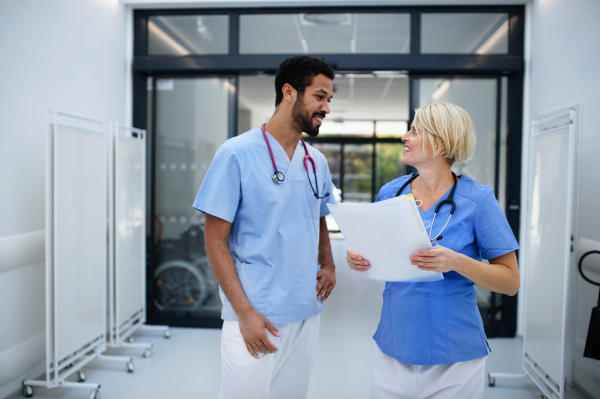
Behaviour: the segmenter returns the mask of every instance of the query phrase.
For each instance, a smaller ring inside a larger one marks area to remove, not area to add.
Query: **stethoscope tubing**
[[[266,135],[265,127],[266,123],[264,123],[263,125],[262,123],[261,129],[265,140],[267,144],[271,159],[274,167],[275,173],[279,173],[273,153],[271,148],[270,143]]]
[[[309,152],[306,144],[303,138],[300,137],[303,147],[305,151],[305,156],[303,162],[307,175],[308,180],[315,197],[318,199],[326,198],[331,194],[327,193],[321,198],[318,194],[318,182],[316,170],[316,164]],[[266,133],[265,127],[266,123],[261,124],[261,129],[264,139],[267,144],[272,162],[273,163],[274,171],[272,175],[272,179],[275,184],[281,184],[285,178],[285,176],[282,172],[278,170],[271,146]],[[308,160],[311,163],[315,179],[316,191],[311,182],[309,175]]]
[[[439,237],[441,237],[442,233],[447,226],[456,209],[456,205],[453,199],[454,194],[457,186],[458,179],[454,172],[451,172],[454,179],[454,183],[451,191],[447,198],[439,203],[438,204],[435,209],[433,218],[430,226],[429,237],[431,243],[436,242]],[[431,238],[434,224],[437,214],[441,207],[446,204],[451,204],[451,210],[447,221],[441,230],[433,239]],[[414,180],[420,175],[417,173],[412,176],[408,181],[403,184],[396,194],[395,197],[399,196],[406,187]]]

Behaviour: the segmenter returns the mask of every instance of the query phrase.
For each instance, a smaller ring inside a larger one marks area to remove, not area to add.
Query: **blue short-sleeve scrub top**
[[[383,294],[383,304],[380,323],[373,338],[383,353],[401,362],[414,365],[434,365],[461,362],[486,356],[489,348],[475,298],[477,294],[473,282],[456,272],[444,273],[444,280],[420,283],[387,282]],[[454,197],[456,209],[438,244],[478,260],[495,258],[518,249],[517,241],[490,187],[479,184],[463,174],[458,182]],[[382,187],[376,201],[393,198],[399,189],[412,175],[400,177]],[[437,214],[432,236],[437,235],[448,219],[451,205],[443,205]],[[424,212],[420,211],[423,222],[432,222],[437,202]],[[401,194],[411,194],[411,188],[409,184]],[[446,199],[450,190],[439,199]]]
[[[303,162],[305,153],[300,140],[291,161],[283,148],[271,134],[267,134],[277,166],[286,176],[281,184],[274,184],[271,176],[274,171],[268,148],[260,128],[255,128],[224,143],[218,150],[209,168],[193,205],[196,209],[232,223],[229,239],[229,245],[241,284],[248,299],[254,308],[274,323],[289,323],[303,320],[320,313],[323,309],[323,303],[316,298],[316,275],[320,267],[318,263],[318,249],[320,225],[320,217],[329,214],[326,202],[335,202],[330,174],[326,158],[313,147],[308,146],[309,152],[316,163],[319,195],[331,194],[323,199],[316,199],[309,184]],[[238,320],[229,301],[220,287],[220,295],[223,305],[221,315],[224,320]],[[309,175],[314,187],[314,175],[309,161]]]

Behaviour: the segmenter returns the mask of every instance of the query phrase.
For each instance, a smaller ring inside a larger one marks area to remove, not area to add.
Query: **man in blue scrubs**
[[[219,148],[203,182],[193,206],[206,214],[205,223],[206,251],[213,271],[220,286],[223,326],[221,350],[222,362],[222,382],[220,398],[307,398],[310,377],[316,356],[318,330],[323,304],[335,286],[335,271],[325,217],[329,213],[326,202],[334,203],[331,179],[326,158],[317,150],[304,144],[301,138],[303,132],[315,137],[329,109],[332,92],[333,69],[323,61],[309,56],[297,56],[282,61],[275,78],[276,108],[270,120],[261,128],[256,128],[229,140]]]

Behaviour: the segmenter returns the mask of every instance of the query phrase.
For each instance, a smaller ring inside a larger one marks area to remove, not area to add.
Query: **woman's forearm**
[[[476,284],[491,291],[500,293],[512,296],[516,294],[520,285],[520,279],[516,256],[514,252],[509,253],[490,260],[488,264],[473,259],[465,255],[461,255],[461,259],[460,266],[455,270],[460,274],[472,281]]]

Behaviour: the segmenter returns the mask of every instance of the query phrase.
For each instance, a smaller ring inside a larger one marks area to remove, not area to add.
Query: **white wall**
[[[0,398],[20,388],[22,377],[35,377],[45,369],[41,366],[45,356],[44,281],[44,198],[45,140],[47,129],[47,106],[92,117],[125,122],[126,50],[126,26],[124,6],[117,0],[3,0],[0,5],[0,74],[3,78],[0,96],[0,305]]]
[[[597,67],[600,63],[600,25],[596,22],[600,12],[600,3],[596,0],[537,0],[528,6],[530,24],[529,95],[529,101],[526,105],[525,116],[529,113],[529,120],[525,119],[525,133],[530,134],[529,123],[551,112],[581,103],[583,108],[581,130],[582,147],[581,158],[581,186],[579,208],[579,231],[574,232],[576,238],[593,240],[600,243],[598,204],[600,197],[600,129],[600,95],[600,75]],[[574,381],[577,388],[592,397],[600,397],[600,361],[585,359],[582,355],[592,308],[597,302],[598,289],[578,278],[575,295],[573,299],[575,316],[574,330],[575,340],[573,349]],[[600,274],[589,276],[600,280]]]

